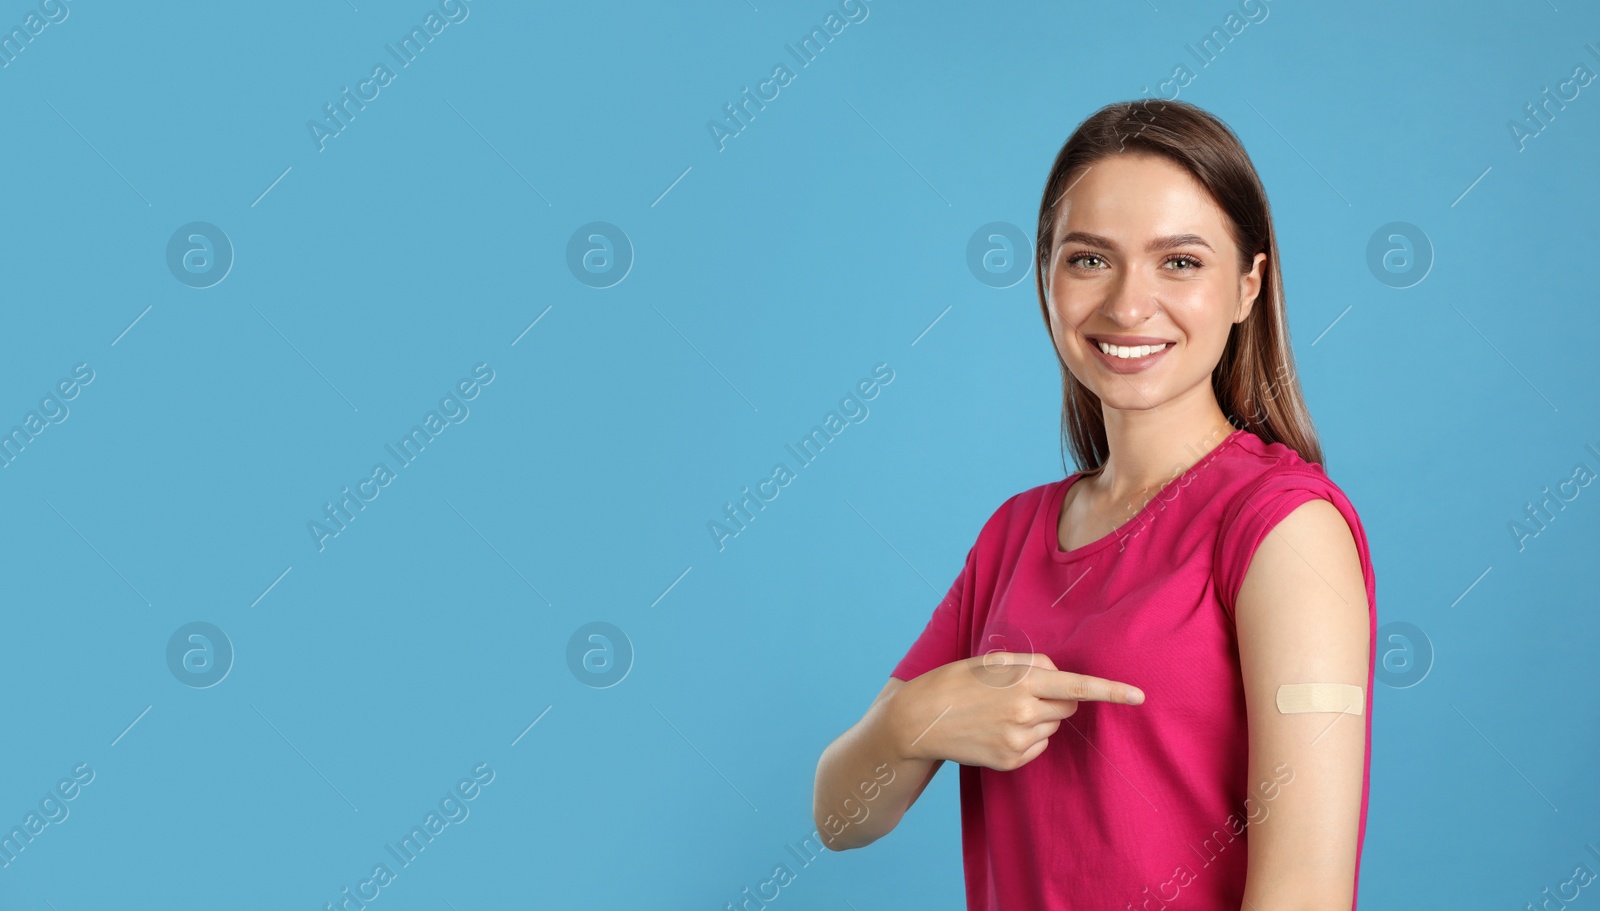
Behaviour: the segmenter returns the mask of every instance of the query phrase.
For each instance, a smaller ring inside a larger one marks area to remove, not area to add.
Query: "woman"
[[[1293,368],[1271,212],[1257,173],[1232,131],[1187,102],[1148,101],[1108,105],[1081,124],[1061,149],[1044,188],[1037,238],[1036,288],[1063,376],[1063,440],[1083,470],[1010,497],[986,521],[957,579],[864,717],[827,748],[818,765],[814,809],[819,831],[834,850],[865,846],[892,829],[946,759],[959,763],[964,861],[969,909],[1341,909],[1354,907],[1367,801],[1376,616],[1374,579],[1364,531],[1350,501],[1329,479]]]

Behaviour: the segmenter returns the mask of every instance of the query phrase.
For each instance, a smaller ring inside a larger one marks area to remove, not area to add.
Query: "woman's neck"
[[[1198,420],[1177,422],[1144,420],[1110,417],[1106,426],[1109,455],[1106,462],[1094,476],[1094,486],[1112,501],[1132,500],[1142,491],[1152,494],[1201,460],[1236,430],[1218,408],[1213,415],[1201,415]]]

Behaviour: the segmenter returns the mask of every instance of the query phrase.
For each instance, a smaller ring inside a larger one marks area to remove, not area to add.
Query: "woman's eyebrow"
[[[1146,252],[1154,252],[1175,247],[1192,245],[1203,247],[1209,251],[1216,252],[1201,236],[1191,233],[1182,233],[1154,238],[1146,244]],[[1056,248],[1071,243],[1076,243],[1116,250],[1117,244],[1104,236],[1082,231],[1074,231],[1064,235],[1056,242]]]

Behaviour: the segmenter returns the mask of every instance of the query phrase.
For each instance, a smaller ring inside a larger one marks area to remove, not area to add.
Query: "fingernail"
[[[1144,695],[1142,691],[1135,689],[1129,693],[1129,704],[1141,704],[1144,700]]]

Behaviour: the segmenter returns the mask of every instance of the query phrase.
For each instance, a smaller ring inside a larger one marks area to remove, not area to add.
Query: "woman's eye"
[[[1087,253],[1081,253],[1066,259],[1067,264],[1083,269],[1095,270],[1104,264],[1104,259],[1097,254]],[[1181,263],[1186,264],[1184,268],[1174,268],[1170,271],[1194,271],[1202,265],[1198,260],[1188,255],[1177,255],[1166,261],[1168,266]],[[1093,262],[1095,265],[1080,265]]]

